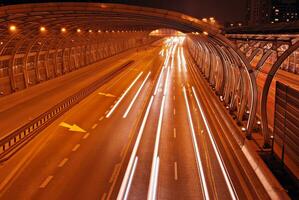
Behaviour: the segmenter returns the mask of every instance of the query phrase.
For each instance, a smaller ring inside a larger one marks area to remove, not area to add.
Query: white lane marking
[[[215,153],[222,172],[229,190],[231,196],[233,200],[239,199],[237,195],[236,191],[234,187],[231,179],[229,176],[229,174],[225,165],[222,157],[219,150],[213,135],[212,134],[211,130],[205,115],[201,104],[199,100],[196,92],[193,86],[192,85],[192,90],[197,104],[199,109],[207,131]]]
[[[107,195],[107,193],[104,193],[101,198],[101,200],[105,200]]]
[[[140,72],[139,74],[130,85],[121,96],[113,107],[108,113],[106,116],[106,118],[109,118],[114,111],[123,99],[131,89],[141,76],[143,73],[144,72]]]
[[[162,128],[163,116],[165,104],[165,97],[164,95],[162,101],[161,105],[159,118],[158,123],[158,127],[157,127],[155,144],[154,149],[152,163],[151,171],[150,180],[149,186],[147,199],[155,199],[155,190],[156,192],[155,181],[159,178],[157,177],[156,176],[157,164],[157,160],[159,147],[160,137]]]
[[[149,72],[143,82],[139,88],[137,92],[134,96],[129,106],[125,112],[123,116],[123,118],[126,118],[132,107],[138,96],[145,84],[151,73],[152,72]]]
[[[68,160],[68,158],[64,158],[59,164],[58,167],[63,167]]]
[[[136,139],[133,150],[131,154],[129,162],[121,185],[120,190],[117,197],[117,200],[122,200],[124,196],[124,194],[126,190],[129,179],[129,177],[131,173],[134,162],[138,148],[142,135],[144,130],[149,113],[151,107],[153,102],[153,96],[151,96],[151,98],[146,110],[142,123],[139,130],[138,135]]]
[[[174,180],[178,180],[178,175],[177,162],[174,162]]]
[[[40,186],[40,188],[44,188],[48,185],[51,180],[52,180],[53,176],[48,176],[42,183]]]
[[[173,131],[173,137],[176,138],[176,128],[174,128]]]
[[[128,187],[126,189],[125,193],[124,200],[127,200],[131,185],[134,175],[138,160],[138,158],[136,155],[132,170],[132,174],[131,172],[128,183]]]
[[[96,122],[92,127],[92,129],[95,129],[98,125]]]
[[[173,114],[176,115],[176,109],[174,107]]]
[[[72,150],[73,152],[77,151],[80,146],[80,144],[77,144],[77,146],[76,144]]]
[[[192,117],[190,110],[189,102],[188,101],[185,87],[183,87],[183,91],[186,105],[188,116],[191,132],[192,139],[194,150],[196,157],[197,165],[199,172],[199,177],[201,181],[202,188],[204,197],[204,199],[208,200],[210,199],[205,176],[203,169],[203,165],[201,161],[200,154],[196,138],[193,124]]]
[[[105,118],[103,116],[99,118],[99,121],[101,121]]]
[[[83,139],[87,139],[85,138],[89,137],[90,133],[86,133],[83,137]]]
[[[174,102],[176,98],[174,95],[173,98]]]

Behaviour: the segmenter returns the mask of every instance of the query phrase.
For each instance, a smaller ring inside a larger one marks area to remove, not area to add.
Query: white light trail
[[[192,117],[190,110],[189,102],[188,101],[185,87],[183,87],[183,91],[186,105],[188,116],[190,127],[191,129],[191,133],[194,150],[196,157],[197,165],[199,172],[199,177],[201,181],[202,188],[204,197],[204,199],[209,200],[209,195],[206,180],[205,175],[203,169],[203,165],[201,161],[200,154],[196,138],[194,128]]]
[[[109,112],[107,113],[106,118],[109,118],[114,111],[117,107],[119,104],[131,89],[133,86],[138,80],[143,73],[142,71],[140,74],[139,72],[139,74],[131,84],[122,95],[117,102]]]
[[[138,160],[138,158],[136,155],[135,160],[133,166],[133,168],[130,175],[128,182],[128,185],[126,189],[125,194],[123,199],[126,200],[128,196],[131,186],[131,185],[134,175]]]
[[[123,118],[126,118],[132,107],[138,96],[145,84],[151,73],[152,72],[149,72],[143,82],[139,88],[137,92],[134,96],[129,106],[125,112],[123,116]]]
[[[219,164],[226,183],[228,187],[230,194],[233,200],[239,199],[238,198],[235,189],[230,178],[227,170],[224,163],[214,138],[211,132],[211,130],[205,115],[201,104],[199,100],[196,92],[193,86],[192,89],[195,99],[200,111],[202,117],[205,125],[211,142]]]
[[[181,64],[181,58],[180,54],[181,50],[181,46],[180,48],[179,46],[177,55],[178,63],[178,68],[180,73],[181,71],[181,66],[182,62]]]
[[[184,50],[182,47],[181,51],[181,55],[183,67],[185,72],[187,72],[186,62],[184,54]]]
[[[151,173],[147,199],[150,200],[155,199],[155,192],[156,190],[155,185],[156,187],[155,182],[157,181],[158,177],[156,177],[157,172],[156,171],[157,165],[157,161],[159,146],[160,137],[161,133],[163,116],[165,104],[165,97],[164,95],[162,101],[161,105],[159,118],[158,125],[156,133],[156,137],[152,162]]]
[[[130,157],[129,163],[126,170],[123,180],[121,185],[120,190],[117,197],[117,200],[123,200],[124,194],[128,186],[129,177],[131,173],[133,166],[135,157],[136,157],[137,152],[142,136],[146,123],[149,113],[151,107],[153,102],[154,97],[152,95],[151,98],[147,107],[146,112],[143,119],[142,123],[137,136],[135,144]]]

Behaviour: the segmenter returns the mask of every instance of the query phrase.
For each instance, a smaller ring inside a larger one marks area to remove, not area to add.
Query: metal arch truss
[[[221,100],[225,102],[230,111],[236,111],[237,115],[237,120],[240,124],[243,120],[245,115],[249,114],[248,121],[246,127],[247,138],[251,138],[252,131],[256,113],[257,101],[257,89],[254,77],[253,71],[250,67],[249,63],[244,62],[245,58],[242,56],[241,52],[234,48],[234,46],[224,40],[219,40],[219,38],[210,37],[203,35],[192,35],[190,34],[187,40],[187,43],[191,54],[197,63],[204,75],[208,80],[210,84],[215,90],[216,94],[219,95]]]
[[[268,119],[267,103],[269,90],[273,79],[275,75],[284,62],[299,49],[299,34],[264,34],[266,35],[258,34],[228,34],[225,36],[234,41],[238,48],[245,54],[249,51],[245,52],[245,47],[251,50],[250,54],[246,54],[248,60],[252,61],[253,59],[258,58],[256,63],[252,65],[255,70],[256,78],[259,72],[262,71],[266,74],[266,79],[263,86],[260,99],[261,125],[264,138],[264,147],[267,148],[271,147],[271,132],[269,128]],[[275,58],[267,63],[272,65],[264,70],[266,63],[271,57]],[[260,41],[257,44],[256,41]]]
[[[90,3],[48,3],[38,4],[32,4],[0,6],[0,95],[10,93],[28,87],[32,85],[61,75],[95,62],[99,60],[130,48],[138,46],[153,40],[158,37],[148,36],[153,29],[166,28],[176,29],[184,32],[201,31],[205,30],[211,33],[216,34],[220,32],[218,25],[212,25],[187,15],[181,13],[164,10],[116,4]],[[8,29],[13,25],[15,26],[15,30]]]

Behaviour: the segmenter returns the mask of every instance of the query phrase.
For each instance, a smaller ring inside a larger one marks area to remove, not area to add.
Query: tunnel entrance
[[[186,35],[182,32],[174,29],[160,28],[162,29],[157,29],[152,31],[152,32],[149,33],[149,36],[158,36],[162,37],[173,36],[184,36]]]

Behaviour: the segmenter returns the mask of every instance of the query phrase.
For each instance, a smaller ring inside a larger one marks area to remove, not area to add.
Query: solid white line
[[[64,165],[68,160],[68,158],[65,158],[59,163],[58,167],[63,167]]]
[[[177,162],[174,162],[174,180],[178,180],[178,173],[177,166]]]
[[[197,165],[199,172],[199,177],[201,181],[204,198],[204,199],[208,200],[210,199],[205,176],[203,169],[203,165],[201,161],[200,154],[196,138],[195,134],[194,127],[190,110],[189,102],[188,101],[185,87],[183,87],[183,91],[186,105],[188,116],[190,126],[193,145],[196,157]]]
[[[232,181],[229,176],[228,172],[221,155],[217,145],[213,136],[209,125],[205,115],[201,104],[199,100],[196,92],[193,86],[192,85],[192,89],[195,99],[200,111],[202,117],[211,142],[219,164],[224,177],[229,190],[231,196],[234,200],[238,199],[238,197],[234,187]]]
[[[80,146],[80,144],[77,144],[72,150],[73,152],[77,150]]]
[[[83,137],[83,139],[87,139],[85,138],[89,137],[90,133],[86,133]]]
[[[134,175],[138,160],[138,157],[136,156],[133,166],[133,168],[129,178],[128,185],[126,189],[125,196],[124,195],[124,200],[126,200],[128,196],[131,185]]]
[[[162,101],[161,105],[159,118],[158,123],[158,127],[157,127],[155,144],[154,149],[152,163],[150,179],[149,187],[148,192],[148,199],[152,199],[154,192],[156,188],[155,187],[155,170],[157,163],[155,162],[157,162],[156,158],[158,157],[159,144],[161,132],[162,126],[163,116],[165,104],[165,97],[164,95]]]
[[[140,128],[136,140],[129,162],[121,185],[120,190],[117,197],[118,200],[122,200],[128,183],[129,177],[130,174],[133,166],[134,159],[135,159],[139,144],[144,130],[149,113],[151,107],[153,102],[153,96],[151,96],[151,98],[146,110],[146,112],[145,114]]]
[[[92,129],[95,129],[98,125],[96,122],[92,127]]]
[[[45,188],[51,180],[52,180],[53,176],[48,176],[43,182],[40,186],[40,188]]]
[[[106,116],[106,118],[109,118],[119,104],[131,89],[133,86],[138,80],[143,73],[144,72],[140,72],[139,74],[131,84],[122,95],[118,100],[117,102],[113,107],[108,113]]]
[[[132,107],[138,96],[146,82],[149,77],[151,73],[152,72],[149,72],[144,80],[142,84],[139,88],[137,92],[134,96],[129,106],[125,112],[123,116],[123,118],[126,118]]]

